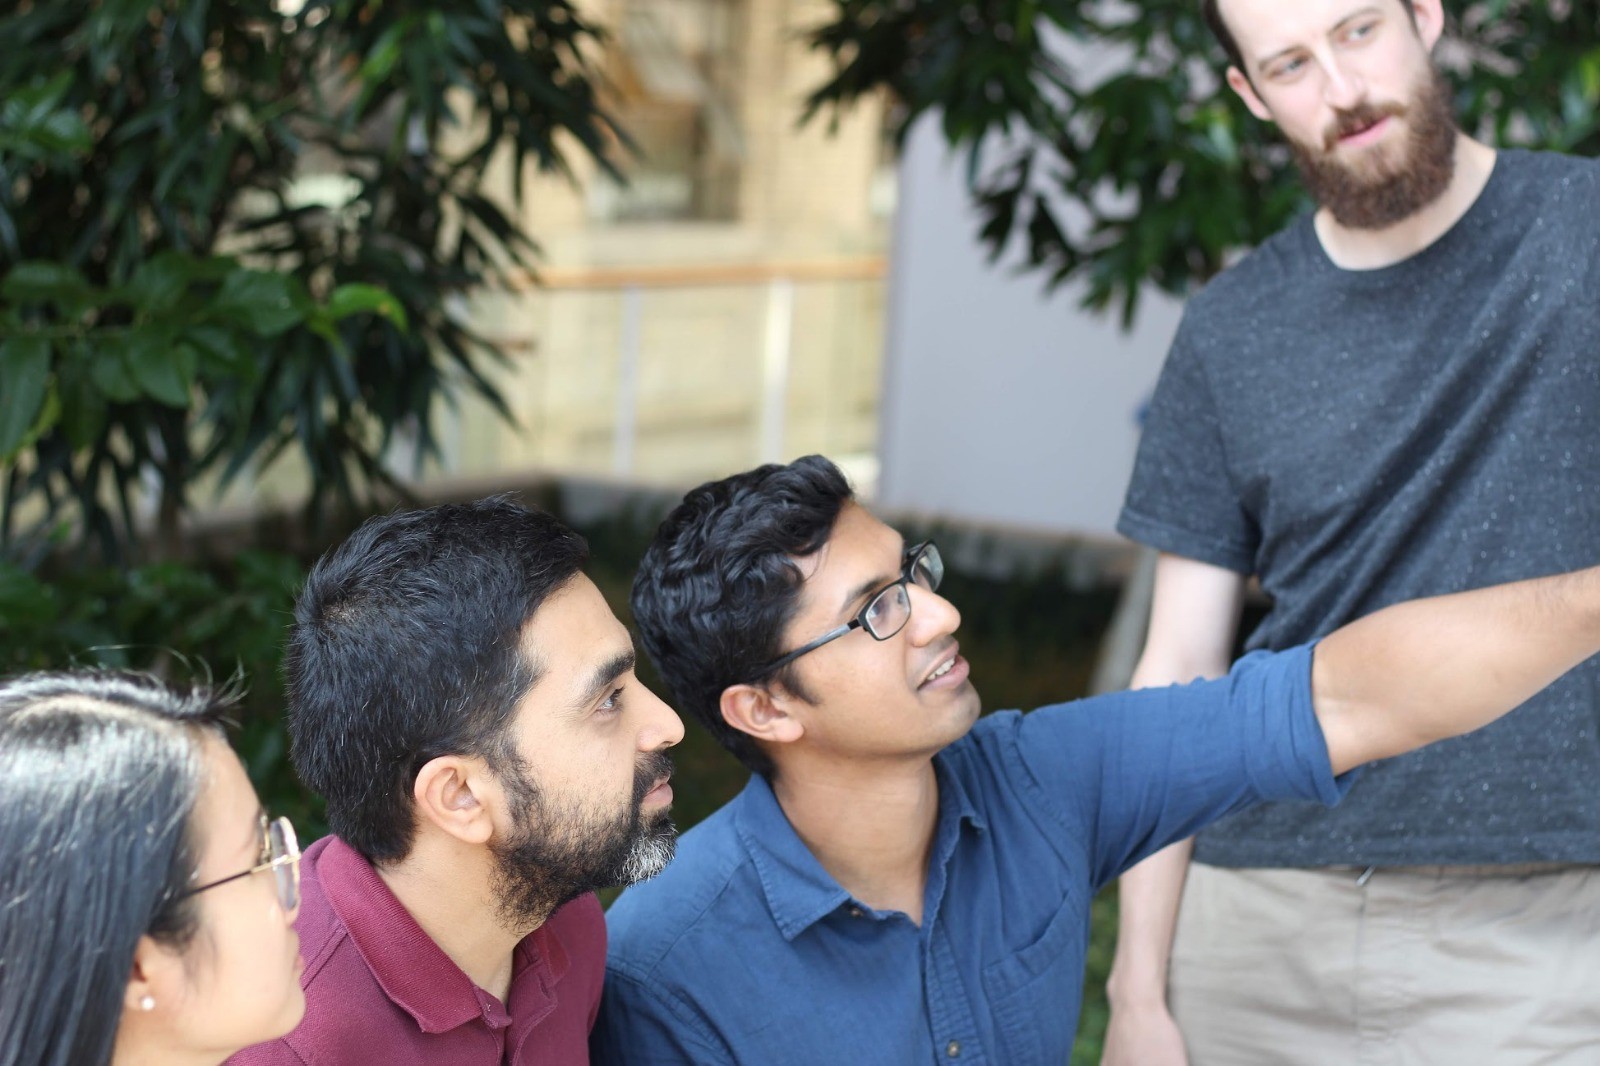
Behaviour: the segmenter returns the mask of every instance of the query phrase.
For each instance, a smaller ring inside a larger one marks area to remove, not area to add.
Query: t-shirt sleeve
[[[612,969],[607,974],[598,1021],[591,1032],[590,1055],[592,1066],[735,1066],[731,1051],[695,1018],[692,1009],[672,999],[670,991],[631,974]]]
[[[1224,679],[1114,694],[1041,709],[1020,718],[1015,749],[1041,804],[1080,838],[1091,859],[1093,883],[1100,887],[1146,856],[1233,811],[1267,800],[1302,800],[1334,805],[1351,785],[1352,775],[1333,776],[1324,737],[1312,705],[1310,685],[1312,647],[1306,646],[1279,653],[1258,652],[1241,659]]]
[[[1154,548],[1215,565],[1243,574],[1252,573],[1259,534],[1255,521],[1243,508],[1229,477],[1221,422],[1212,389],[1193,339],[1197,327],[1193,306],[1185,316],[1159,378],[1144,425],[1133,472],[1116,529],[1123,535]]]

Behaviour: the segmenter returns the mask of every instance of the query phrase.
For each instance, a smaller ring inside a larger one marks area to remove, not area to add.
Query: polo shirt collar
[[[511,1021],[503,1006],[481,990],[420,926],[361,853],[332,836],[318,863],[318,873],[326,899],[345,927],[353,944],[386,995],[414,1019],[423,1032],[444,1033],[482,1017],[497,1029]],[[517,987],[517,976],[526,966],[544,964],[554,984],[570,967],[570,959],[555,930],[543,927],[516,945],[512,989]]]
[[[785,940],[791,942],[803,932],[852,898],[822,866],[791,826],[766,778],[756,773],[733,803],[735,828],[759,878],[769,911]],[[968,823],[983,831],[985,822],[956,775],[947,771],[940,756],[935,757],[935,766],[940,792],[940,813],[930,862],[941,867],[950,859],[961,824]]]

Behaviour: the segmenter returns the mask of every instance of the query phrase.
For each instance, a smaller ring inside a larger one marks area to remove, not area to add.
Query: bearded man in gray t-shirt
[[[1119,529],[1161,552],[1149,635],[1134,685],[1168,684],[1226,671],[1247,579],[1254,574],[1274,602],[1247,645],[1276,649],[1314,638],[1389,603],[1572,568],[1600,550],[1600,161],[1491,149],[1458,131],[1430,54],[1442,31],[1441,0],[1207,0],[1207,15],[1233,61],[1226,78],[1256,116],[1279,125],[1319,206],[1213,282],[1189,304],[1157,389]],[[1176,845],[1125,875],[1105,1064],[1151,1066],[1311,1063],[1596,1063],[1600,1038],[1600,669],[1590,664],[1496,727],[1369,770],[1337,812],[1280,803],[1232,817],[1188,844]]]

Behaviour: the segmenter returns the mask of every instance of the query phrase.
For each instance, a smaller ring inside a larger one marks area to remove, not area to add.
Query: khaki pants
[[[1179,914],[1171,966],[1170,1001],[1195,1066],[1311,1066],[1315,1064],[1490,1066],[1600,1066],[1600,867],[1518,868],[1411,867],[1375,870],[1362,881],[1358,870],[1232,870],[1193,864]]]

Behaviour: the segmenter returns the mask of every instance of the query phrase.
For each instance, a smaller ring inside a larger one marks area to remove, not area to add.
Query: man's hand
[[[1131,1003],[1113,1004],[1102,1052],[1101,1066],[1188,1066],[1188,1058],[1182,1035],[1163,998],[1138,1005]]]

